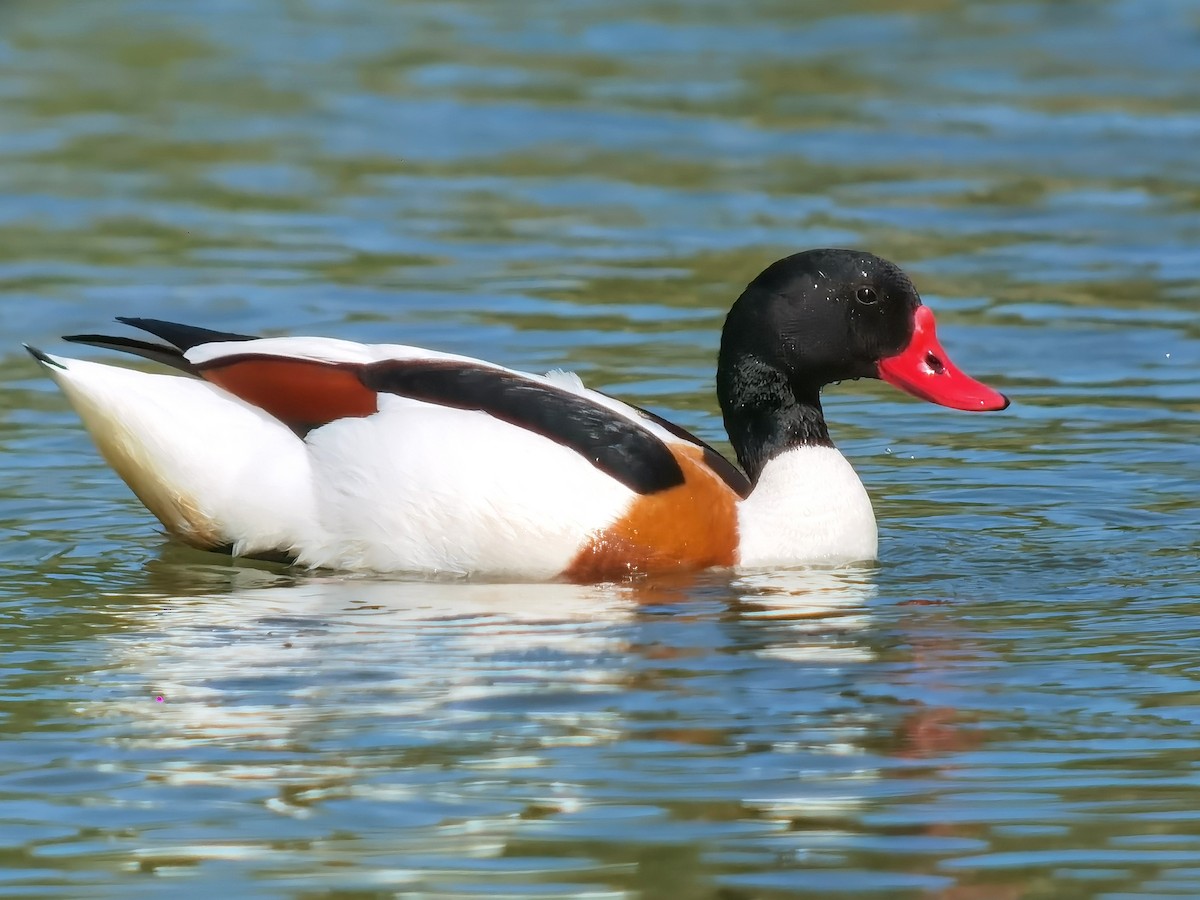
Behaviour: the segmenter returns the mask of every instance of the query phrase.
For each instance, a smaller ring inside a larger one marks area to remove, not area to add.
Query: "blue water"
[[[1113,898],[1200,896],[1200,694],[1198,602],[1200,178],[1200,19],[1192,2],[1044,2],[832,3],[368,2],[26,1],[0,12],[0,416],[0,896],[616,897],[748,900],[800,897]],[[720,324],[731,299],[771,259],[807,246],[864,246],[903,264],[937,314],[942,341],[959,366],[1014,397],[1008,412],[976,417],[922,404],[873,381],[830,388],[825,403],[835,440],[862,475],[881,519],[881,562],[875,567],[737,578],[723,572],[623,586],[469,585],[315,575],[205,555],[173,545],[96,454],[74,415],[18,344],[63,351],[58,335],[106,330],[113,315],[157,316],[237,331],[417,343],[533,370],[571,367],[593,385],[656,410],[724,447],[711,381]]]

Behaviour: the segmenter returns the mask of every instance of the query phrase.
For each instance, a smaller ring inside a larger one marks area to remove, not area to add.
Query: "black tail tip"
[[[35,360],[44,365],[64,369],[66,368],[39,349],[27,344],[22,345],[26,350]]]

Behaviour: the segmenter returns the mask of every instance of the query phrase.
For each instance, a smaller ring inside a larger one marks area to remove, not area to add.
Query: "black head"
[[[749,284],[728,313],[722,336],[716,388],[731,441],[750,477],[755,480],[765,461],[785,448],[802,444],[831,444],[818,401],[821,387],[832,382],[863,377],[881,377],[904,390],[931,401],[963,409],[1000,409],[1008,400],[955,369],[936,340],[933,319],[907,275],[897,265],[862,250],[821,249],[798,253],[773,263]]]
[[[875,375],[879,359],[899,352],[911,337],[913,311],[922,301],[908,276],[897,265],[864,251],[825,249],[801,252],[773,263],[751,282],[733,306],[726,320],[721,347],[721,364],[734,367],[749,357],[783,372],[794,389],[809,394],[834,381]]]

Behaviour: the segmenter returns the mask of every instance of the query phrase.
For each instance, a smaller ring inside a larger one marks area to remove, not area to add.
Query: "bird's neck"
[[[718,396],[727,432],[738,459],[752,482],[757,482],[767,463],[790,449],[808,446],[833,448],[820,403],[819,386],[787,374],[777,367],[752,354],[722,361],[717,377]]]

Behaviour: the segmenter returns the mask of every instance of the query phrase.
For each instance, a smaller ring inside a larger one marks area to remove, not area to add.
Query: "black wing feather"
[[[191,375],[198,375],[197,371],[184,357],[181,351],[173,347],[135,339],[94,334],[81,334],[77,335],[64,335],[63,340],[75,343],[93,346],[101,348],[126,352],[178,369]]]
[[[480,411],[519,427],[538,433],[582,455],[594,466],[643,496],[683,484],[683,471],[666,444],[651,433],[608,408],[585,397],[502,370],[459,362],[419,360],[409,361],[389,360],[364,366],[359,377],[369,389],[459,409]]]
[[[225,332],[149,318],[127,317],[116,317],[118,321],[152,334],[185,352],[201,344],[219,342],[256,340],[256,336]]]
[[[118,321],[150,333],[168,342],[170,346],[131,338],[94,334],[63,335],[63,340],[71,342],[130,353],[174,368],[197,377],[200,372],[183,356],[186,351],[199,344],[222,341],[237,341],[256,340],[254,336],[219,331],[174,323],[156,319],[131,317],[116,317]]]

